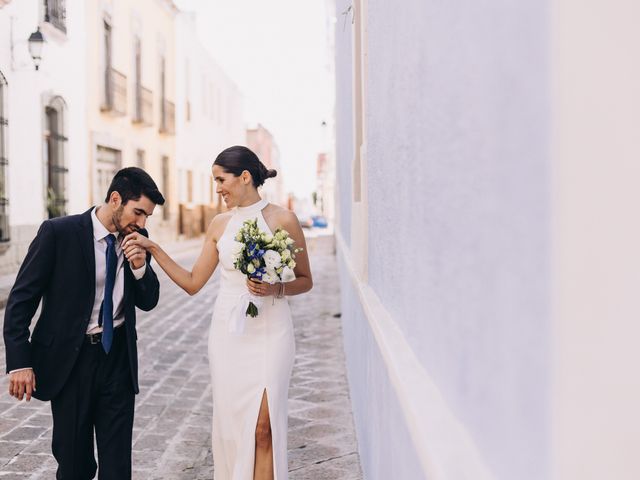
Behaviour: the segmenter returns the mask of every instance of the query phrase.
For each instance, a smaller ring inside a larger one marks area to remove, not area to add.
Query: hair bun
[[[269,169],[268,168],[267,173],[265,178],[272,178],[277,176],[277,171],[274,169]]]

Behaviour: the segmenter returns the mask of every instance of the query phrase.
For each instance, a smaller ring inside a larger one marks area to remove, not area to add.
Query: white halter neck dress
[[[293,330],[288,300],[265,297],[257,318],[246,317],[243,331],[239,334],[233,320],[243,296],[247,293],[246,276],[234,269],[232,252],[235,236],[245,220],[257,218],[259,229],[273,234],[264,219],[262,212],[268,203],[265,199],[247,207],[236,207],[217,246],[221,271],[220,290],[214,306],[209,339],[209,357],[213,394],[213,425],[212,436],[215,480],[253,480],[255,449],[255,429],[263,393],[266,388],[271,423],[275,480],[288,480],[287,449],[287,412],[288,391],[295,351]]]

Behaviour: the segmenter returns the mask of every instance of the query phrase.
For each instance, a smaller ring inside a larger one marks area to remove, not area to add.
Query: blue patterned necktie
[[[115,247],[115,238],[111,233],[105,237],[107,243],[106,256],[106,273],[104,295],[101,319],[101,324],[103,329],[101,341],[104,351],[108,354],[112,345],[113,337],[113,291],[115,283],[117,264],[117,257]]]

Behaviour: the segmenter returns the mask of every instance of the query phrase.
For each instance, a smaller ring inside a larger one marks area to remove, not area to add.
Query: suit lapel
[[[126,305],[126,303],[130,294],[131,288],[132,287],[131,283],[133,279],[133,274],[130,267],[129,263],[125,257],[123,266],[124,270],[124,286],[123,301],[123,305]]]
[[[80,239],[81,250],[84,258],[87,269],[92,294],[91,295],[92,300],[95,296],[95,277],[96,273],[95,252],[93,230],[93,225],[91,219],[91,213],[92,209],[91,209],[81,215],[78,232]]]

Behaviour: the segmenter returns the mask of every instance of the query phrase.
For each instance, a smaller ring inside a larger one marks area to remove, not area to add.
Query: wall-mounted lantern
[[[29,52],[33,60],[35,65],[35,69],[38,70],[41,62],[43,46],[45,41],[44,37],[41,32],[39,26],[37,31],[33,32],[30,36],[28,40],[28,44]]]

